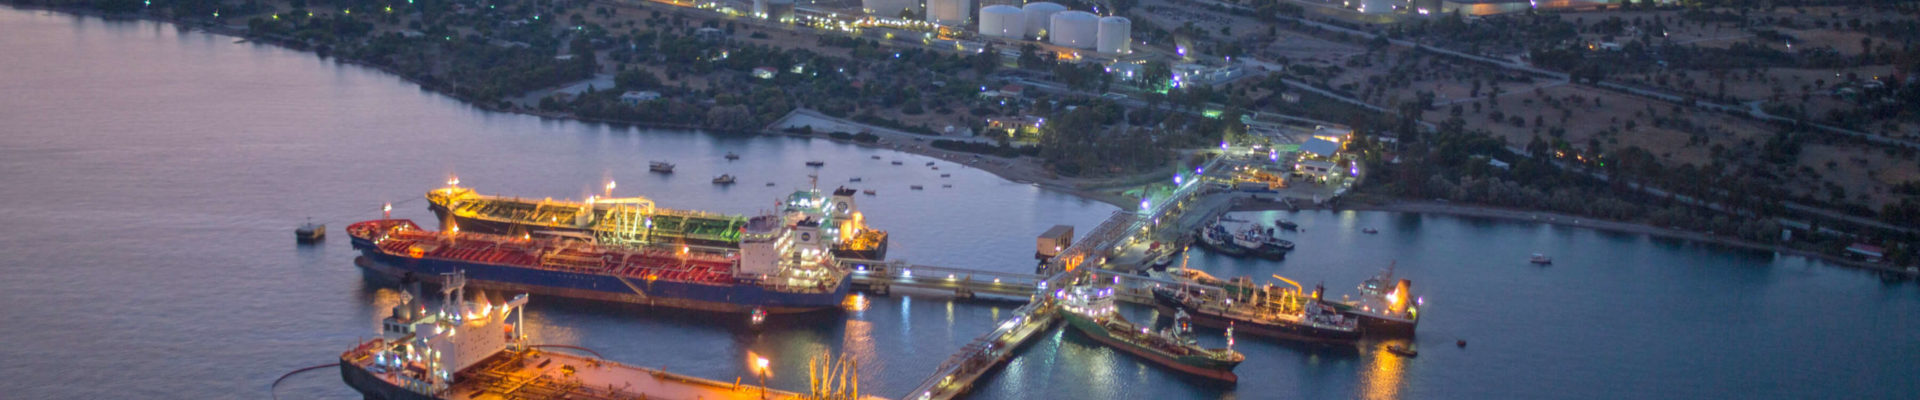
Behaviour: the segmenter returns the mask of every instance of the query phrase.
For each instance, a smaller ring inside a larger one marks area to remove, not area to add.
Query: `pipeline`
[[[269,391],[273,399],[277,400],[277,386],[287,379],[298,374],[319,369],[339,366],[339,362],[331,363],[306,367],[289,372],[276,379],[270,386]]]
[[[592,354],[595,358],[604,359],[606,358],[596,351],[591,349],[578,346],[554,344],[537,344],[528,346],[535,348],[542,348],[546,347],[570,349],[582,351]]]

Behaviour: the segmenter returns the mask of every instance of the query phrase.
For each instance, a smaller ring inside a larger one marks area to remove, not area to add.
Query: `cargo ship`
[[[482,195],[469,188],[459,187],[455,178],[447,187],[427,192],[429,207],[443,223],[442,228],[457,227],[464,232],[516,236],[541,232],[574,232],[594,237],[601,244],[613,246],[690,246],[724,252],[739,250],[741,229],[748,221],[748,217],[659,207],[650,198],[638,197],[612,198],[613,182],[607,185],[607,197],[590,197],[584,202],[528,199]],[[829,245],[835,257],[842,260],[884,261],[889,240],[886,232],[867,228],[854,200],[856,190],[842,187],[826,194],[815,188],[793,192],[780,206],[782,216],[790,223],[803,219],[813,221],[823,228],[819,233]]]
[[[768,215],[749,219],[738,231],[743,244],[735,251],[715,252],[684,246],[609,246],[595,243],[592,237],[574,233],[547,233],[512,236],[465,232],[456,226],[446,231],[425,231],[409,220],[387,219],[358,222],[347,227],[354,247],[364,255],[356,262],[367,269],[395,276],[429,277],[464,271],[476,287],[688,309],[733,312],[799,313],[840,307],[850,288],[847,270],[836,264],[819,239],[821,227],[807,219],[784,225],[779,217]]]
[[[1243,332],[1274,338],[1318,343],[1349,344],[1357,342],[1363,335],[1355,317],[1345,315],[1318,300],[1320,290],[1304,300],[1289,298],[1270,298],[1260,295],[1238,299],[1212,297],[1201,292],[1167,287],[1154,288],[1155,305],[1164,313],[1189,313],[1196,324],[1216,328],[1234,327]]]
[[[337,366],[343,381],[366,399],[397,400],[464,400],[521,398],[610,399],[680,398],[734,399],[749,398],[800,399],[808,396],[735,382],[723,382],[634,366],[598,358],[544,350],[556,347],[531,344],[523,328],[525,294],[506,300],[498,294],[475,293],[470,299],[459,275],[449,275],[441,291],[444,298],[438,311],[432,313],[410,293],[402,294],[402,300],[381,323],[379,335],[341,354]],[[835,393],[847,398],[858,398],[856,393]]]
[[[1177,323],[1173,328],[1157,331],[1130,322],[1118,313],[1113,304],[1111,289],[1097,289],[1078,287],[1061,300],[1062,315],[1071,327],[1097,341],[1125,352],[1181,372],[1231,383],[1237,382],[1237,375],[1231,371],[1245,359],[1244,355],[1232,349],[1232,330],[1227,331],[1229,347],[1212,349],[1200,347],[1185,329],[1186,323]]]

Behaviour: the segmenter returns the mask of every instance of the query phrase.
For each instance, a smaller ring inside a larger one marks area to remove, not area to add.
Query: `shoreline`
[[[313,49],[287,45],[279,38],[257,35],[222,24],[194,19],[161,18],[144,13],[110,14],[84,8],[33,5],[5,2],[5,6],[21,10],[55,12],[97,18],[108,21],[149,21],[173,25],[177,29],[242,39],[315,55],[335,63],[372,69],[414,85],[423,90],[457,100],[470,107],[490,112],[648,129],[677,129],[709,134],[744,134],[825,140],[937,158],[961,167],[981,170],[1012,183],[1020,183],[1126,209],[1134,201],[1123,194],[1130,185],[1124,182],[1139,180],[1143,175],[1102,179],[1064,178],[1047,172],[1031,157],[1010,158],[934,148],[925,144],[879,144],[837,139],[824,136],[790,134],[764,128],[757,131],[704,128],[692,125],[641,121],[617,121],[527,109],[499,107],[430,87],[412,78],[381,66],[322,53]],[[1805,257],[1833,265],[1873,271],[1917,275],[1894,265],[1862,262],[1825,254],[1703,233],[1655,227],[1650,225],[1579,217],[1560,213],[1402,199],[1392,199],[1381,204],[1360,204],[1331,208],[1335,210],[1382,211],[1484,218],[1526,222],[1539,222],[1611,232],[1634,234]],[[1286,209],[1278,203],[1231,205],[1226,211],[1248,211]],[[940,140],[944,137],[906,134],[916,140],[927,139]],[[963,161],[977,155],[987,162],[967,164]],[[853,121],[843,121],[877,130],[892,130]],[[1309,205],[1303,209],[1325,208]]]
[[[1506,221],[1542,223],[1605,232],[1632,234],[1747,250],[1774,252],[1778,255],[1799,256],[1836,266],[1875,272],[1899,273],[1910,277],[1916,274],[1903,270],[1900,266],[1882,263],[1870,263],[1778,245],[1759,243],[1747,240],[1691,231],[1657,227],[1645,224],[1598,219],[1552,212],[1504,208],[1470,204],[1443,203],[1415,200],[1394,199],[1383,203],[1364,203],[1330,208],[1313,206],[1301,207],[1305,209],[1327,209],[1335,211],[1378,211],[1493,219]],[[1236,206],[1229,211],[1250,211],[1283,210],[1287,208],[1277,203],[1267,203]]]
[[[546,119],[574,121],[644,129],[668,129],[692,131],[705,134],[737,134],[825,140],[936,158],[968,168],[979,169],[1013,183],[1023,183],[1124,209],[1131,201],[1123,195],[1108,192],[1112,187],[1097,184],[1075,183],[1072,178],[1061,178],[1046,172],[1029,157],[1006,158],[990,155],[938,149],[925,145],[892,146],[836,139],[822,135],[796,135],[764,128],[757,130],[735,130],[708,128],[695,125],[646,121],[622,121],[583,117],[568,113],[557,113],[521,108],[504,108],[431,87],[415,79],[382,66],[322,53],[312,48],[289,46],[279,38],[252,34],[244,30],[204,20],[162,18],[144,13],[126,14],[110,14],[84,8],[31,5],[8,2],[0,4],[17,9],[56,12],[98,18],[109,21],[146,21],[169,24],[177,29],[235,38],[315,55],[335,63],[372,69],[414,85],[422,90],[457,100],[463,104],[483,111],[531,116]],[[963,160],[979,154],[985,162],[973,165],[965,164]],[[851,121],[845,122],[877,130],[890,129]],[[915,139],[948,139],[936,136],[912,135]],[[1112,178],[1125,182],[1137,177]],[[788,114],[802,110],[797,108]]]

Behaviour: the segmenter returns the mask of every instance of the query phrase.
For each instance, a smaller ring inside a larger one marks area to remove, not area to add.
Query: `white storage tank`
[[[928,0],[928,21],[942,25],[955,26],[963,26],[968,22],[969,12],[972,8],[970,0]]]
[[[892,19],[898,19],[903,11],[910,11],[915,15],[924,15],[921,3],[917,0],[862,0],[862,8],[865,13],[878,17]]]
[[[1050,30],[1051,17],[1055,14],[1067,10],[1065,6],[1056,3],[1046,2],[1027,3],[1023,8],[1025,30],[1024,34],[1026,38],[1037,40]]]
[[[1024,24],[1024,16],[1021,9],[1010,5],[993,5],[981,9],[979,19],[979,32],[981,36],[1020,39],[1025,33]]]
[[[1049,34],[1051,43],[1060,46],[1085,49],[1094,49],[1096,44],[1099,17],[1091,13],[1083,11],[1065,11],[1052,14]]]
[[[1131,23],[1128,18],[1117,16],[1101,17],[1098,26],[1098,36],[1096,46],[1097,52],[1105,54],[1130,54],[1130,35]]]

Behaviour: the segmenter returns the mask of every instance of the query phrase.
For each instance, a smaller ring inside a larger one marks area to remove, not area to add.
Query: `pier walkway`
[[[853,270],[850,277],[855,288],[877,294],[889,294],[894,287],[950,292],[958,298],[973,298],[986,295],[1014,300],[1026,301],[1036,293],[1038,284],[1043,281],[1043,277],[1035,274],[1011,273],[969,269],[906,264],[901,262],[874,262],[863,260],[849,260],[841,262]]]
[[[854,285],[882,294],[891,286],[951,290],[962,297],[985,293],[1028,298],[1029,302],[993,330],[966,344],[903,398],[914,400],[945,400],[964,395],[983,375],[1012,358],[1016,351],[1054,325],[1059,319],[1053,300],[1063,288],[1083,282],[1115,288],[1116,300],[1151,305],[1153,287],[1184,284],[1180,282],[1078,266],[1103,264],[1107,253],[1142,236],[1163,219],[1178,219],[1179,214],[1204,185],[1201,178],[1221,167],[1223,157],[1217,157],[1196,169],[1194,177],[1163,198],[1146,201],[1138,211],[1117,211],[1044,265],[1044,275],[1015,274],[915,265],[852,262]],[[1194,285],[1184,285],[1200,291],[1221,289]]]

